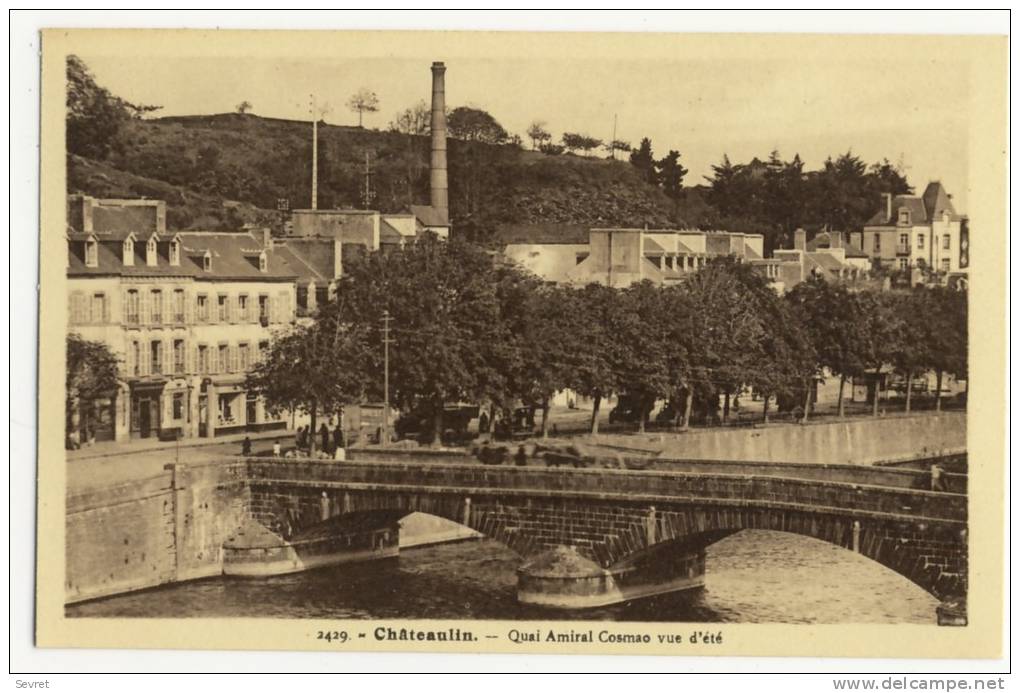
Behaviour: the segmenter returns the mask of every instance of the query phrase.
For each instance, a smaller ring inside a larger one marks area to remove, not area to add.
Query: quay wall
[[[937,414],[897,415],[875,418],[858,418],[841,421],[800,424],[781,424],[749,428],[727,428],[690,431],[682,434],[674,433],[639,435],[599,435],[599,441],[624,448],[657,452],[668,458],[688,459],[868,465],[933,457],[965,451],[967,443],[966,412],[944,412]]]
[[[247,508],[247,487],[242,464],[212,464],[192,467],[170,465],[164,474],[112,487],[87,490],[67,497],[65,529],[65,603],[72,603],[175,582],[221,574],[222,544],[239,524]]]

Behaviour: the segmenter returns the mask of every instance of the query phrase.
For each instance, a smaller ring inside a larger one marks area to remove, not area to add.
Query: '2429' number
[[[348,639],[348,635],[346,631],[318,631],[317,639],[329,642],[336,641],[340,643],[345,643]]]

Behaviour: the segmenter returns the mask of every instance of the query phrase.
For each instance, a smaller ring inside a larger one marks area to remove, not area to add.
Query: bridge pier
[[[600,607],[667,593],[704,587],[705,553],[703,548],[686,551],[673,552],[668,556],[659,556],[655,562],[635,562],[606,569],[584,556],[574,547],[561,545],[547,550],[532,557],[518,569],[518,601],[524,604],[560,609],[583,609]]]

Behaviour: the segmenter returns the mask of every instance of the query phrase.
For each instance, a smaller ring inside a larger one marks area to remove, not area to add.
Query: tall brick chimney
[[[431,143],[430,176],[430,204],[442,217],[443,222],[448,222],[447,142],[447,133],[445,111],[445,65],[441,62],[433,62],[432,68]]]

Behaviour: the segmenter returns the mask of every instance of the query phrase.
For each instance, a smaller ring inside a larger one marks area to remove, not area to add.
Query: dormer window
[[[135,239],[129,236],[124,239],[124,246],[122,250],[125,265],[131,265],[135,264]]]
[[[180,241],[177,239],[172,239],[169,245],[169,262],[171,266],[180,266]]]
[[[901,209],[899,212],[899,224],[904,225],[910,225],[910,211],[907,209]]]
[[[146,262],[148,266],[157,266],[157,243],[155,237],[150,237],[146,245]]]
[[[266,251],[260,252],[258,260],[259,264],[259,271],[265,273],[268,269],[268,260]]]
[[[89,267],[98,267],[98,242],[96,238],[91,236],[85,240],[85,264]]]
[[[203,256],[203,270],[207,272],[212,272],[212,257],[211,252],[207,250]]]

